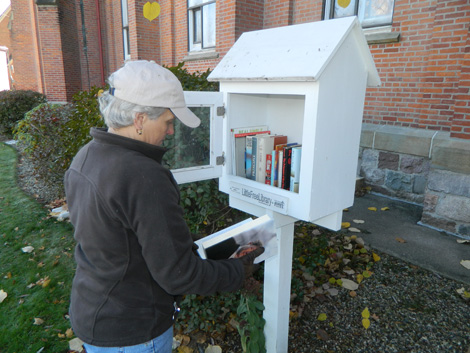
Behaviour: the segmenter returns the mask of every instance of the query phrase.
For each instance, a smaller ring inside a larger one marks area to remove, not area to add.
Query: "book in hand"
[[[232,226],[215,233],[196,241],[196,243],[199,247],[198,252],[201,258],[217,260],[232,258],[238,258],[261,246],[265,248],[265,252],[255,259],[254,263],[259,263],[276,254],[278,250],[276,233],[273,221],[267,214],[254,220],[249,218]]]

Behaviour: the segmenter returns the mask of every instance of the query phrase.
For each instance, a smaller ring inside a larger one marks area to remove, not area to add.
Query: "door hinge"
[[[216,159],[216,165],[224,165],[225,161],[224,153],[223,151],[221,156],[217,156]]]
[[[224,106],[220,106],[218,107],[217,108],[217,116],[224,116],[225,114],[225,108]]]

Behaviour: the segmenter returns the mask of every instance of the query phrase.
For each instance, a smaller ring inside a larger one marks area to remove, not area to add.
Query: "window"
[[[188,29],[189,51],[198,51],[206,49],[214,48],[216,43],[216,25],[215,21],[216,7],[216,2],[213,0],[188,0]]]
[[[128,13],[128,5],[127,0],[121,0],[122,16],[122,26],[123,40],[123,44],[124,60],[129,60],[130,58],[130,45],[129,34]]]
[[[363,28],[366,28],[391,25],[392,23],[394,4],[395,0],[325,0],[324,13],[324,18],[327,19],[338,18],[350,16],[358,16]]]

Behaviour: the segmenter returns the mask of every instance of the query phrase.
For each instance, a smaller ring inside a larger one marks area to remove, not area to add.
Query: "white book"
[[[195,242],[199,247],[198,252],[201,258],[206,259],[219,259],[236,258],[242,256],[247,252],[257,246],[263,246],[265,249],[264,253],[255,259],[255,263],[259,263],[276,254],[278,250],[277,240],[274,222],[267,214],[263,216],[253,220],[249,218],[235,225],[222,230],[199,240]]]

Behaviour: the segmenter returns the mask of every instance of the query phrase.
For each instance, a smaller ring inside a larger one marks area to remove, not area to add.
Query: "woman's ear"
[[[142,130],[143,128],[143,123],[145,119],[146,115],[147,114],[143,113],[139,112],[141,113],[136,113],[134,119],[134,126],[136,130]]]

